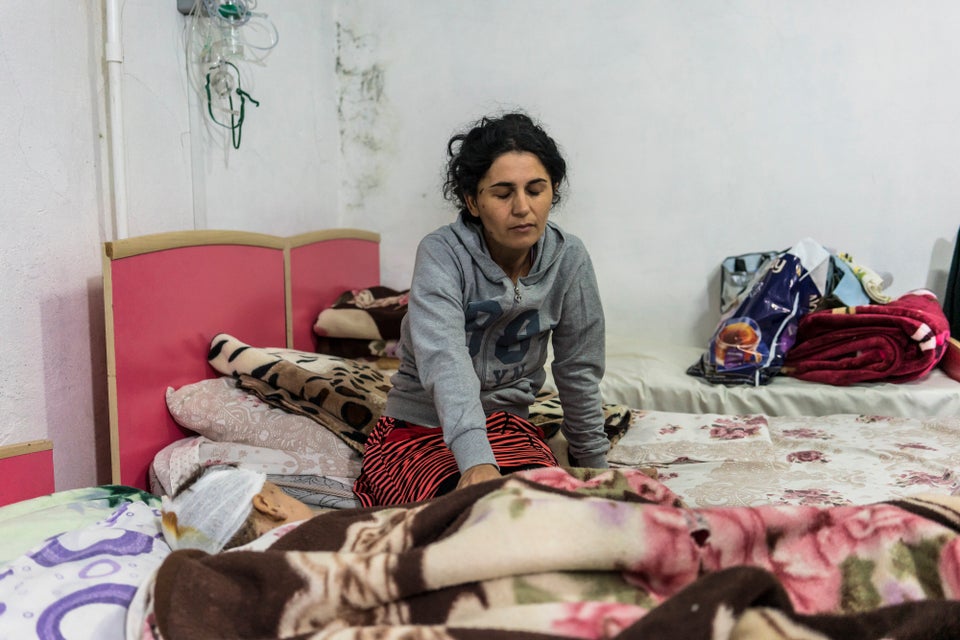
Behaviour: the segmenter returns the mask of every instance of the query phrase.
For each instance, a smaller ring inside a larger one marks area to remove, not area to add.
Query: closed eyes
[[[525,189],[528,196],[535,197],[543,194],[547,189],[539,183]],[[499,189],[492,191],[491,195],[498,199],[505,200],[510,198],[514,192],[512,188],[504,190]]]

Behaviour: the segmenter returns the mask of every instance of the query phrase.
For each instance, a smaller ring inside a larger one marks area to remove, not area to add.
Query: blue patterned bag
[[[705,352],[686,372],[691,375],[702,377],[712,383],[766,385],[782,366],[786,353],[795,341],[798,322],[803,315],[817,308],[825,294],[831,268],[831,255],[825,248],[811,239],[803,239],[773,260],[769,260],[762,271],[757,274],[752,284],[722,316]]]

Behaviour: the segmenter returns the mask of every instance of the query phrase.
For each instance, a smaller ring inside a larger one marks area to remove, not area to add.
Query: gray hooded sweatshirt
[[[583,467],[605,468],[609,442],[603,430],[604,421],[599,384],[604,372],[604,317],[592,263],[582,242],[549,221],[536,247],[531,271],[514,284],[486,250],[481,227],[460,219],[427,235],[418,246],[409,302],[409,310],[402,323],[399,345],[400,364],[386,402],[385,414],[420,426],[443,427],[444,438],[462,472],[478,464],[497,464],[486,435],[486,415],[501,410],[525,418],[546,378],[545,367],[551,335],[554,355],[552,371],[563,409],[563,430],[572,457]]]

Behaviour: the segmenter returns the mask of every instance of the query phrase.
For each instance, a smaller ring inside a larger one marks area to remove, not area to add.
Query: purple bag
[[[799,319],[819,305],[824,295],[831,265],[830,252],[811,239],[803,239],[765,267],[732,307],[722,317],[702,357],[687,369],[688,374],[704,378],[712,383],[765,385],[780,371],[787,352],[795,341]]]

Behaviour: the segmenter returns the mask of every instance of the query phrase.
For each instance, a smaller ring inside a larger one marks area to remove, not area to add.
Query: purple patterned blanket
[[[154,584],[154,615],[160,632],[167,640],[198,638],[681,638],[688,639],[803,638],[946,638],[960,635],[960,498],[928,497],[862,506],[817,507],[785,506],[689,509],[682,506],[670,489],[641,473],[629,470],[567,472],[561,468],[526,472],[459,491],[428,502],[400,507],[332,511],[309,520],[263,551],[234,551],[212,556],[193,551],[175,551],[164,560]]]

